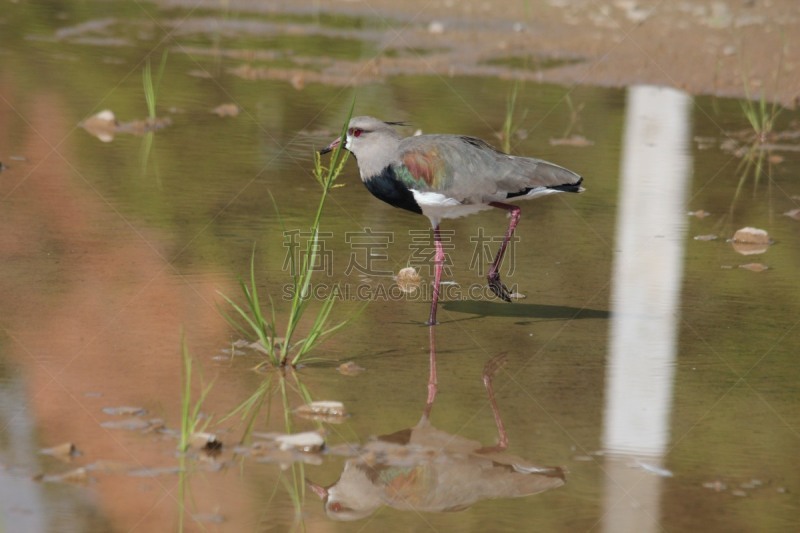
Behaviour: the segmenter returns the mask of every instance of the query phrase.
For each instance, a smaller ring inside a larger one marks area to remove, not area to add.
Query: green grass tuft
[[[327,197],[344,168],[348,155],[341,144],[333,152],[328,166],[323,165],[319,153],[315,152],[314,165],[314,176],[322,190],[319,202],[310,229],[311,237],[308,241],[300,265],[295,264],[294,254],[290,254],[290,271],[292,275],[292,298],[287,316],[283,319],[277,315],[272,298],[268,296],[270,312],[266,315],[262,308],[262,299],[258,292],[254,249],[251,258],[249,282],[240,282],[244,303],[240,305],[227,295],[221,294],[234,313],[222,312],[230,324],[246,337],[253,337],[265,348],[269,364],[275,366],[298,365],[324,339],[347,324],[355,315],[331,326],[331,316],[335,301],[339,294],[338,290],[334,289],[318,310],[305,336],[298,339],[298,329],[306,314],[311,300],[309,294],[319,247],[319,231],[322,215]],[[343,139],[346,134],[347,125],[354,107],[354,100],[348,117],[340,132]],[[285,321],[285,328],[279,329],[279,323]],[[283,333],[283,337],[278,337],[279,332]]]

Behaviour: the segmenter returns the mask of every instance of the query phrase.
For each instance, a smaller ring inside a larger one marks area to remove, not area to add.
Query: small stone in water
[[[713,490],[717,492],[721,492],[727,490],[727,484],[719,480],[703,483],[703,487]]]
[[[105,407],[101,410],[105,413],[111,415],[121,415],[136,416],[145,414],[147,412],[144,408],[132,406],[120,406],[118,407]]]
[[[698,235],[694,237],[694,240],[701,241],[712,241],[718,239],[718,236],[713,234],[706,234],[704,235]]]
[[[218,440],[215,434],[204,432],[196,432],[189,437],[189,444],[191,448],[208,452],[219,452],[222,448],[222,442]]]
[[[420,276],[414,267],[405,267],[399,271],[395,278],[398,286],[402,291],[407,293],[418,289],[420,285]]]
[[[322,435],[316,432],[303,432],[303,433],[280,435],[274,439],[279,445],[279,449],[284,451],[289,450],[296,450],[311,453],[319,452],[323,447],[325,443]]]
[[[743,255],[751,255],[763,253],[767,251],[771,241],[767,232],[758,228],[746,227],[737,231],[731,241],[735,251]]]
[[[221,104],[211,111],[221,117],[236,117],[240,112],[240,108],[236,104],[231,103]]]
[[[345,408],[342,402],[336,401],[315,401],[308,404],[300,406],[294,410],[296,415],[315,420],[320,420],[334,423],[341,422],[348,416]]]
[[[360,366],[353,361],[349,361],[341,364],[337,369],[342,375],[350,376],[354,376],[359,374],[365,371],[366,369]]]
[[[760,263],[747,263],[749,264],[739,265],[739,268],[749,270],[755,272],[762,272],[768,269],[768,266]]]
[[[80,453],[74,443],[66,442],[53,447],[40,450],[41,454],[52,456],[62,460],[69,461],[74,457],[80,455]]]
[[[784,215],[794,219],[795,220],[800,220],[800,209],[794,209],[783,213]]]
[[[745,227],[736,231],[733,238],[734,242],[753,244],[770,244],[769,234],[764,230],[751,227]]]

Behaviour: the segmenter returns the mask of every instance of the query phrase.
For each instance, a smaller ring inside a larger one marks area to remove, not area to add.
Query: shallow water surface
[[[90,3],[61,7],[14,3],[0,18],[0,261],[0,502],[3,528],[10,531],[335,530],[541,530],[546,531],[793,530],[800,521],[800,477],[794,466],[800,427],[800,388],[798,384],[800,227],[800,114],[783,109],[765,143],[755,145],[739,101],[692,97],[673,89],[631,86],[626,91],[518,83],[511,151],[560,163],[586,176],[584,195],[558,195],[522,204],[523,216],[501,274],[512,290],[526,297],[509,304],[496,300],[484,286],[486,270],[508,222],[499,210],[443,223],[446,291],[434,337],[424,324],[428,312],[433,250],[428,220],[378,202],[361,185],[352,159],[323,212],[311,313],[334,287],[342,291],[332,314],[353,320],[316,349],[298,371],[253,370],[265,361],[224,319],[225,295],[242,302],[239,279],[248,279],[252,253],[263,306],[287,316],[292,254],[302,251],[320,191],[312,176],[313,152],[335,138],[355,93],[357,113],[410,123],[404,132],[464,133],[498,144],[513,77],[517,62],[495,76],[452,77],[404,66],[351,87],[335,67],[380,57],[428,57],[421,42],[401,53],[380,38],[387,22],[270,15],[247,16]],[[176,454],[181,420],[182,338],[193,361],[194,401],[208,387],[199,418],[223,449]],[[166,64],[157,92],[156,113],[170,123],[152,134],[137,133],[147,115],[141,73],[148,55],[155,73],[166,49]],[[276,434],[322,431],[327,448],[306,453],[278,449]],[[349,416],[312,421],[291,411],[309,400],[340,400]],[[105,108],[130,127],[101,140],[79,124]],[[418,268],[424,284],[416,295],[401,292],[392,276],[408,265]],[[770,244],[747,247],[727,241],[747,225],[768,231]],[[252,418],[226,415],[250,398],[256,402]],[[41,450],[73,442],[79,454],[41,454]],[[237,104],[235,117],[212,113],[220,104]],[[430,353],[437,358],[437,387],[430,386]],[[347,361],[362,371],[337,371]]]

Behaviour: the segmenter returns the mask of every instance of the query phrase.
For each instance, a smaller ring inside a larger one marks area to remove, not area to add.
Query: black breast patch
[[[380,174],[368,179],[364,183],[367,189],[377,198],[395,207],[421,214],[422,210],[416,201],[411,190],[396,178],[395,173],[391,167],[387,165]]]

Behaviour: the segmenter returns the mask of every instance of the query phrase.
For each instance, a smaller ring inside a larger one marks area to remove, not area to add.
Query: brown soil
[[[408,72],[455,75],[464,74],[484,74],[571,84],[589,84],[620,87],[635,84],[652,84],[672,86],[694,94],[760,97],[794,108],[800,99],[800,5],[797,0],[360,0],[276,0],[267,4],[254,0],[230,0],[230,10],[301,14],[335,14],[364,18],[363,28],[351,32],[370,36],[381,48],[399,50],[399,54],[340,67],[353,83],[355,75],[365,78]],[[504,58],[529,62],[510,69]],[[531,68],[530,60],[540,63],[538,68]],[[165,1],[174,5],[181,0]]]

